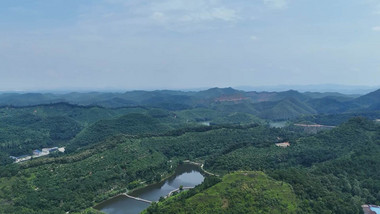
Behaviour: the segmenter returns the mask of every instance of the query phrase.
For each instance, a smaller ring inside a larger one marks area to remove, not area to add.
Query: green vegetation
[[[231,174],[225,175],[222,181],[206,189],[201,186],[187,192],[182,193],[150,207],[144,212],[145,214],[152,213],[172,214],[187,213],[275,213],[295,213],[302,211],[298,209],[299,199],[298,201],[290,185],[280,181],[273,180],[262,172],[239,171]]]
[[[36,149],[40,149],[44,147],[50,147],[64,145],[69,140],[75,137],[76,134],[79,133],[82,127],[79,123],[70,118],[60,116],[46,117],[41,117],[33,115],[20,115],[20,117],[5,118],[0,123],[0,147],[1,151],[0,156],[0,165],[9,163],[10,161],[9,155],[17,156],[27,154],[31,154],[32,150]]]
[[[115,118],[128,113],[137,112],[146,112],[146,109],[136,108],[112,109],[108,109],[96,107],[86,107],[60,103],[56,104],[25,107],[6,107],[0,108],[0,165],[8,164],[13,161],[9,157],[10,155],[15,156],[26,155],[31,154],[33,149],[40,149],[44,147],[61,146],[66,146],[82,129],[99,120]]]
[[[216,108],[217,109],[197,108],[189,109],[175,112],[177,116],[187,122],[199,122],[197,123],[207,122],[211,124],[244,124],[259,123],[263,123],[263,120],[260,119],[252,114],[248,113],[242,113],[240,110],[242,109],[237,109],[235,105],[221,105]]]
[[[0,102],[28,105],[66,100],[81,104],[104,106],[83,106],[61,103],[21,107],[0,107],[0,213],[98,213],[90,207],[110,197],[145,184],[155,182],[170,174],[177,164],[184,160],[202,162],[207,170],[222,176],[222,180],[210,176],[198,187],[153,204],[146,213],[211,213],[274,213],[361,213],[360,205],[367,203],[380,204],[380,124],[370,121],[379,118],[377,91],[359,98],[342,97],[338,99],[316,95],[311,96],[293,91],[253,93],[216,88],[201,92],[156,91],[152,92],[135,91],[123,94],[99,93],[56,95],[0,95]],[[338,126],[334,129],[308,134],[291,126],[283,128],[270,128],[264,119],[295,119],[291,122],[314,123]],[[53,146],[66,146],[66,154],[58,153],[17,164],[11,164],[10,155],[30,154],[32,150]],[[283,149],[274,144],[287,141],[291,146]],[[326,103],[327,116],[318,109]],[[353,116],[363,116],[369,119]]]
[[[347,121],[351,118],[356,117],[364,117],[373,120],[380,118],[380,111],[366,111],[364,112],[351,113],[337,114],[323,114],[308,116],[301,117],[294,120],[297,123],[305,123],[310,122],[318,124],[333,126],[336,126],[341,124]]]
[[[199,159],[204,160],[206,169],[216,171],[221,174],[239,170],[262,170],[278,181],[290,184],[294,190],[295,199],[290,207],[295,207],[306,213],[357,213],[362,203],[379,203],[380,177],[376,169],[379,164],[379,126],[369,121],[358,118],[352,120],[336,129],[307,137],[281,129],[272,129],[265,126],[246,126],[204,127],[204,129],[191,129],[168,136],[122,136],[110,137],[79,152],[61,156],[36,159],[22,164],[10,165],[1,169],[0,194],[3,212],[31,213],[80,211],[116,194],[139,185],[139,181],[153,182],[159,180],[162,174],[169,173],[171,168],[170,159]],[[262,201],[260,207],[250,200],[254,198],[245,198],[244,203],[233,206],[232,200],[228,209],[257,209],[267,213],[267,203],[275,203],[279,202]],[[274,145],[278,138],[291,141],[291,147],[279,148]],[[193,204],[196,198],[204,196],[203,190],[197,192],[187,191],[193,194],[185,203]],[[267,192],[269,195],[280,193],[275,189],[268,188]],[[229,192],[239,192],[232,183]],[[220,203],[220,199],[212,199],[209,203]],[[198,206],[207,206],[207,200],[203,199],[205,203]],[[217,196],[217,186],[212,193]],[[171,205],[166,204],[167,209],[172,210]],[[285,207],[281,206],[276,208],[280,211]],[[240,198],[233,194],[234,198]]]
[[[380,110],[379,90],[373,92],[359,97],[343,95],[338,93],[302,93],[292,90],[281,92],[246,92],[229,88],[212,88],[204,91],[194,92],[172,91],[163,90],[159,91],[132,91],[124,93],[99,93],[95,92],[87,93],[49,94],[32,93],[26,94],[0,94],[0,106],[27,106],[34,107],[40,105],[45,105],[58,104],[65,102],[76,105],[92,106],[91,119],[96,111],[113,115],[121,109],[122,114],[131,113],[142,113],[142,108],[158,108],[173,111],[191,110],[195,108],[199,108],[216,110],[218,114],[222,113],[225,116],[232,113],[238,112],[251,114],[262,119],[276,120],[293,119],[303,115],[326,114],[337,114]],[[212,117],[215,113],[204,115],[202,118]],[[125,107],[133,108],[128,112],[122,112],[127,111]],[[96,107],[113,108],[112,110]],[[110,119],[108,118],[97,118],[100,119]]]
[[[70,144],[68,148],[69,151],[78,148],[92,144],[98,143],[106,139],[111,136],[119,134],[124,134],[132,136],[142,134],[146,134],[157,135],[160,133],[164,133],[172,129],[170,126],[160,122],[158,119],[142,114],[136,114],[128,114],[118,118],[111,120],[102,120],[97,122],[83,130]]]
[[[277,147],[272,143],[263,143],[261,147],[254,145],[250,145],[231,151],[231,152],[205,162],[205,166],[215,171],[222,170],[234,171],[240,169],[250,169],[255,170],[283,168],[289,166],[302,166],[309,167],[316,163],[322,162],[342,157],[356,151],[363,152],[364,149],[372,150],[377,147],[373,136],[379,128],[374,123],[358,118],[351,120],[337,128],[330,131],[320,133],[314,136],[302,137],[295,139],[295,136],[289,138],[291,147],[285,149]]]
[[[225,154],[248,145],[255,145],[259,147],[267,145],[271,145],[276,141],[276,137],[280,130],[270,129],[264,126],[253,125],[251,126],[233,126],[207,127],[203,130],[187,132],[178,136],[178,135],[147,138],[142,139],[141,144],[156,150],[162,153],[169,158],[178,158],[185,159],[204,158],[213,159],[212,156],[218,157],[220,155]]]
[[[380,174],[377,169],[380,164],[380,126],[361,118],[355,118],[337,128],[327,132],[323,132],[313,136],[296,138],[298,140],[290,140],[291,146],[287,148],[279,148],[272,145],[268,147],[265,143],[260,145],[250,144],[230,151],[226,153],[218,154],[206,159],[205,168],[220,173],[240,170],[265,170],[267,174],[279,181],[289,183],[294,190],[294,194],[299,202],[298,207],[300,213],[360,213],[362,204],[368,203],[375,204],[380,204]],[[201,192],[189,198],[170,199],[163,203],[149,208],[151,213],[180,212],[189,212],[189,209],[181,209],[191,205],[195,209],[197,205],[190,203],[192,198],[200,197],[199,206],[206,207],[212,207],[212,210],[217,210],[220,203],[212,198],[202,198],[205,193]],[[267,210],[263,213],[272,213]]]
[[[307,104],[302,102],[297,99],[293,98],[286,98],[284,99],[279,101],[271,102],[266,102],[255,104],[256,109],[258,109],[260,113],[257,115],[261,118],[269,119],[274,120],[280,120],[296,118],[305,115],[311,115],[316,113],[316,111],[312,107],[307,105]]]
[[[91,149],[73,155],[54,158],[46,158],[28,162],[19,166],[24,169],[17,172],[12,176],[12,172],[5,172],[11,168],[2,169],[0,181],[0,203],[3,204],[0,208],[0,213],[62,213],[68,211],[80,211],[118,193],[125,191],[129,183],[134,183],[138,180],[143,180],[149,182],[155,181],[160,178],[163,173],[169,171],[169,166],[166,158],[162,154],[138,145],[140,144],[122,136],[118,136],[109,139],[102,144]]]

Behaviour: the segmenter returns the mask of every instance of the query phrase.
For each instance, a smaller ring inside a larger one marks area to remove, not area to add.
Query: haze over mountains
[[[252,91],[277,91],[296,90],[300,92],[337,92],[345,94],[365,94],[380,88],[379,86],[353,85],[349,85],[329,84],[325,84],[303,85],[284,85],[278,84],[280,85],[264,86],[255,86],[257,87],[249,86],[244,86],[234,87],[241,90]]]
[[[367,111],[376,111],[380,110],[380,89],[361,96],[355,95],[349,95],[333,92],[319,93],[321,92],[307,92],[301,93],[297,91],[293,90],[278,92],[262,92],[250,91],[248,92],[231,88],[212,88],[204,91],[193,92],[165,90],[149,91],[131,91],[123,93],[99,92],[93,92],[81,93],[75,92],[64,94],[42,93],[27,93],[23,94],[15,93],[6,93],[0,94],[0,105],[5,106],[29,106],[45,104],[64,103],[87,106],[98,106],[108,108],[134,107],[138,106],[155,107],[170,110],[181,110],[197,108],[212,108],[216,110],[235,112],[238,108],[240,112],[252,114],[261,118],[274,120],[289,119],[305,115],[322,114],[349,113]]]
[[[352,85],[330,84],[295,85],[286,85],[279,84],[275,85],[266,85],[250,86],[246,85],[226,86],[215,86],[220,88],[231,87],[238,90],[249,91],[256,91],[261,92],[266,91],[270,92],[279,91],[296,90],[300,92],[317,92],[321,93],[330,92],[336,92],[349,95],[362,95],[373,91],[380,88],[380,85]],[[157,87],[127,88],[107,87],[79,87],[57,88],[52,87],[52,88],[21,89],[19,90],[0,90],[0,94],[3,93],[44,93],[63,94],[73,92],[85,93],[92,92],[110,92],[123,93],[127,91],[141,90],[146,91],[163,90],[186,91],[202,91],[208,89],[212,87],[197,87],[179,88]]]

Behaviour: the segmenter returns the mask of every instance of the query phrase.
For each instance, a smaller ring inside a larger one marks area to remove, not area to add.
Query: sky
[[[0,90],[54,90],[65,89],[69,90],[94,89],[181,89],[216,87],[336,84],[376,86],[380,86],[380,0],[233,0],[50,0],[0,0]]]

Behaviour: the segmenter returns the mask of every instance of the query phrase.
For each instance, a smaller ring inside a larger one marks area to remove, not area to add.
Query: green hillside
[[[249,113],[249,109],[245,109],[244,105],[246,106],[250,104],[246,104],[240,103],[242,104],[238,104],[228,105],[229,104],[219,105],[215,106],[215,108],[198,108],[188,109],[180,111],[175,111],[176,116],[186,122],[198,122],[196,123],[208,122],[212,124],[244,124],[261,123],[264,121],[259,118]],[[245,110],[248,110],[246,114],[244,110]]]
[[[201,213],[269,213],[273,214],[290,213],[296,213],[301,211],[298,208],[298,201],[290,185],[286,183],[272,179],[262,172],[239,171],[231,174],[225,175],[222,181],[209,188],[202,190],[195,189],[178,195],[152,206],[143,213],[156,213],[169,214],[192,213],[196,214]]]
[[[380,89],[377,90],[372,92],[355,99],[354,102],[355,103],[365,106],[371,106],[369,105],[379,104],[380,102]],[[378,110],[380,110],[379,108]]]
[[[97,122],[86,128],[73,139],[68,147],[68,150],[71,151],[77,148],[97,143],[104,140],[109,137],[114,135],[123,134],[131,136],[147,134],[155,135],[166,132],[172,129],[170,125],[160,122],[160,119],[154,118],[148,115],[135,113],[133,114],[128,114],[120,117],[116,119],[106,120],[101,120]]]
[[[84,128],[78,122],[68,117],[60,116],[43,117],[31,114],[21,114],[19,115],[1,117],[0,124],[0,165],[11,162],[10,155],[15,156],[31,154],[32,150],[47,147],[66,145],[70,139],[72,139]]]
[[[336,126],[348,121],[351,118],[358,117],[362,117],[366,118],[370,120],[374,120],[380,118],[380,111],[378,110],[376,111],[366,111],[354,113],[333,114],[324,114],[312,115],[304,116],[299,118],[295,118],[293,121],[297,123],[303,123],[308,122],[332,126]]]
[[[11,106],[27,106],[32,107],[36,105],[54,105],[66,102],[72,105],[81,105],[92,108],[91,116],[81,115],[71,115],[83,121],[93,123],[100,119],[107,119],[124,114],[136,112],[142,113],[143,108],[160,108],[172,111],[178,111],[196,108],[216,109],[225,113],[234,113],[239,112],[248,113],[264,119],[277,120],[290,119],[305,115],[310,115],[320,113],[336,113],[359,112],[369,110],[379,110],[379,90],[367,94],[354,99],[350,96],[336,93],[311,93],[313,92],[302,93],[292,90],[280,92],[248,92],[232,89],[234,88],[212,88],[207,90],[195,92],[173,91],[166,90],[148,91],[131,91],[123,93],[106,93],[96,92],[84,93],[50,94],[35,93],[23,94],[14,93],[8,94],[0,94],[0,105]],[[96,115],[95,111],[105,114]],[[100,106],[107,109],[102,109],[94,106]],[[131,108],[129,112],[126,107]]]
[[[380,204],[380,176],[378,172],[380,147],[380,126],[371,120],[378,119],[379,111],[367,109],[377,107],[377,98],[371,94],[364,96],[366,101],[361,104],[356,100],[336,100],[330,96],[315,99],[294,91],[251,94],[231,89],[215,89],[201,92],[156,91],[152,92],[137,91],[124,94],[116,93],[104,93],[73,94],[67,95],[78,101],[89,95],[83,102],[105,102],[109,99],[115,99],[111,105],[118,105],[126,100],[131,99],[145,106],[133,107],[108,108],[96,106],[80,106],[64,103],[49,104],[21,107],[0,107],[0,213],[51,213],[80,212],[120,192],[160,180],[162,176],[170,174],[177,164],[185,160],[203,163],[206,170],[226,177],[218,184],[218,179],[210,177],[199,187],[155,205],[149,209],[184,212],[191,206],[197,211],[214,209],[218,212],[235,213],[247,212],[278,213],[296,212],[301,213],[357,213],[361,211],[360,205],[367,203]],[[264,119],[278,120],[291,119],[295,122],[337,125],[334,129],[314,134],[307,134],[290,126],[283,128],[271,128]],[[66,152],[53,154],[17,164],[11,164],[10,154],[16,156],[30,154],[32,150],[52,146],[66,146]],[[291,147],[281,148],[274,144],[288,141]],[[318,114],[323,111],[335,114]],[[246,175],[235,173],[245,171]],[[265,102],[255,102],[266,98]]]
[[[56,213],[64,213],[67,211],[79,211],[94,205],[94,201],[99,202],[119,192],[125,191],[129,183],[135,183],[131,188],[135,187],[137,181],[142,180],[150,182],[156,179],[160,180],[162,174],[168,170],[167,159],[161,154],[140,145],[122,136],[118,136],[105,141],[100,145],[88,150],[68,156],[43,158],[17,165],[8,166],[7,168],[0,171],[0,213],[23,213],[27,214]]]
[[[338,127],[329,131],[318,133],[317,135],[304,137],[292,137],[289,132],[285,135],[292,146],[286,149],[277,147],[272,143],[263,143],[258,145],[252,144],[248,144],[212,159],[206,160],[205,166],[215,171],[232,171],[242,169],[262,170],[263,169],[275,169],[296,166],[310,167],[314,164],[342,157],[353,152],[364,153],[363,149],[367,149],[371,150],[380,147],[376,143],[376,134],[380,131],[380,127],[369,121],[359,118],[354,118]]]
[[[350,105],[345,104],[342,102],[334,98],[330,97],[323,97],[325,98],[320,98],[309,100],[308,103],[311,106],[319,113],[330,113],[345,112],[348,108],[349,110]]]
[[[228,212],[232,213],[244,210],[258,210],[280,212],[292,207],[301,209],[303,213],[358,213],[362,203],[379,203],[380,177],[377,168],[380,164],[379,153],[380,126],[361,118],[355,118],[333,130],[311,136],[307,136],[284,129],[271,128],[261,125],[243,126],[239,125],[217,126],[205,126],[174,130],[164,135],[152,136],[139,135],[135,136],[125,135],[111,136],[97,144],[93,144],[85,149],[70,153],[40,158],[19,164],[11,164],[0,168],[0,213],[59,213],[81,211],[128,188],[134,188],[142,181],[151,182],[156,181],[172,170],[171,165],[187,159],[198,161],[204,161],[206,170],[224,174],[242,170],[261,170],[276,180],[266,179],[275,185],[265,186],[259,191],[265,193],[261,198],[278,197],[278,200],[259,200],[250,187],[247,195],[240,195],[242,183],[229,183],[231,188],[217,187],[211,191],[215,182],[206,182],[202,184],[207,194],[212,195],[210,202],[220,206],[224,198],[228,200]],[[207,201],[204,193],[185,200],[185,204],[193,205],[197,200]],[[287,148],[279,148],[274,145],[280,139],[290,141],[291,146]],[[286,189],[290,188],[286,183],[290,184],[294,191],[295,200],[288,201],[282,199],[294,197]],[[245,196],[243,202],[235,203],[234,199]],[[276,194],[281,191],[284,185],[286,195]],[[231,193],[232,198],[227,198],[224,192]],[[178,209],[178,206],[172,207],[167,204],[168,209]],[[277,184],[283,182],[279,190]],[[205,205],[200,202],[199,209]],[[149,120],[153,117],[143,116]],[[248,179],[255,179],[245,175]]]
[[[28,123],[30,117],[48,117],[61,116],[68,117],[75,120],[83,125],[91,124],[102,119],[110,119],[118,117],[130,113],[142,113],[146,112],[146,108],[137,107],[133,108],[116,108],[114,109],[95,106],[82,106],[65,103],[57,103],[53,104],[48,104],[32,106],[20,107],[0,107],[0,114],[2,121],[7,119],[7,122],[13,123],[18,122],[22,125]],[[26,114],[27,118],[24,117]]]
[[[299,117],[304,115],[308,115],[315,114],[316,112],[313,108],[309,106],[305,103],[298,100],[299,99],[291,98],[287,98],[282,100],[274,102],[268,102],[255,104],[255,107],[258,111],[258,117],[273,120],[285,120]]]

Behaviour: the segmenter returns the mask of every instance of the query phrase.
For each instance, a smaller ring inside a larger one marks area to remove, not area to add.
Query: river
[[[132,196],[137,197],[151,201],[158,201],[161,196],[166,196],[171,191],[180,187],[181,185],[185,187],[193,187],[203,182],[205,176],[201,173],[201,169],[197,166],[190,164],[185,164],[178,166],[174,174],[174,175],[163,181],[137,190],[128,194]],[[141,212],[149,206],[150,204],[123,196],[117,196],[98,205],[95,208],[105,213],[110,214],[137,214]]]

